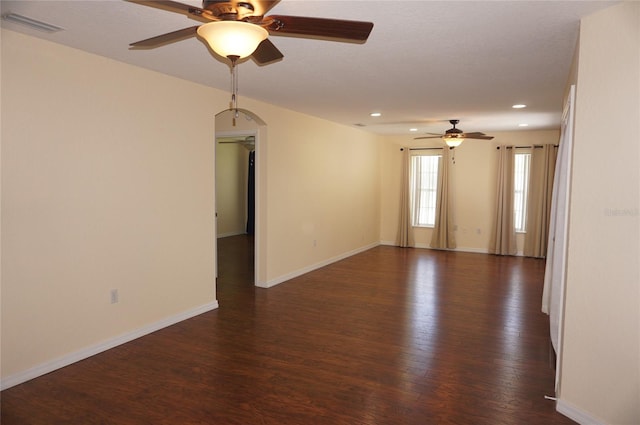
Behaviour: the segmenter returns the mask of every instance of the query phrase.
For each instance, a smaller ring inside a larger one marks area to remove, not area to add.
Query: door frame
[[[251,118],[255,123],[257,128],[253,129],[224,131],[215,131],[214,140],[214,199],[215,209],[217,215],[217,179],[215,178],[217,157],[216,153],[219,137],[227,137],[252,136],[256,139],[254,145],[255,155],[255,214],[254,255],[254,285],[260,287],[268,287],[266,283],[267,269],[267,254],[266,245],[267,241],[266,200],[266,168],[264,164],[266,159],[267,143],[267,127],[265,122],[253,112],[239,108],[237,111]],[[218,256],[217,235],[217,217],[214,217],[215,257],[215,276],[217,281],[218,271],[217,260]],[[227,109],[216,114],[216,119],[220,114],[231,112],[231,110]]]

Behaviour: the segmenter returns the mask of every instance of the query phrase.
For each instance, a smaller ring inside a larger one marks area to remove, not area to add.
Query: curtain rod
[[[513,149],[511,148],[520,149],[524,149],[539,148],[543,148],[544,145],[534,145],[530,146],[506,146],[506,149]],[[553,145],[553,147],[557,147],[560,145]],[[500,146],[499,146],[495,148],[499,150],[500,148]]]
[[[443,147],[421,147],[419,148],[409,148],[410,151],[417,150],[440,150],[445,148]],[[403,151],[404,149],[405,148],[400,148],[400,151]],[[454,148],[453,147],[449,147],[450,150]]]

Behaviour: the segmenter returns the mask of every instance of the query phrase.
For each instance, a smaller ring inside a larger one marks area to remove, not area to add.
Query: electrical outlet
[[[118,289],[112,289],[110,292],[110,300],[111,304],[117,303],[119,302],[119,298]]]

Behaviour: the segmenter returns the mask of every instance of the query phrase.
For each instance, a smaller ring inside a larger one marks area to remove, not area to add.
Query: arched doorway
[[[216,128],[215,179],[216,201],[216,277],[218,274],[219,238],[245,234],[253,244],[253,264],[247,264],[248,267],[252,266],[254,271],[253,282],[256,286],[265,286],[266,274],[266,231],[264,192],[265,188],[264,168],[263,164],[266,157],[266,124],[256,115],[250,111],[242,109],[222,111],[216,115],[215,128]],[[254,166],[250,170],[250,161]],[[254,181],[250,184],[252,174]],[[253,198],[249,195],[253,190]]]

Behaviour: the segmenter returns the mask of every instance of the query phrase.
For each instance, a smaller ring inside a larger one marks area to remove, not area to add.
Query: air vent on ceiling
[[[15,13],[9,13],[2,16],[2,19],[11,22],[23,25],[41,31],[50,33],[57,32],[64,29],[55,25],[44,22]]]

